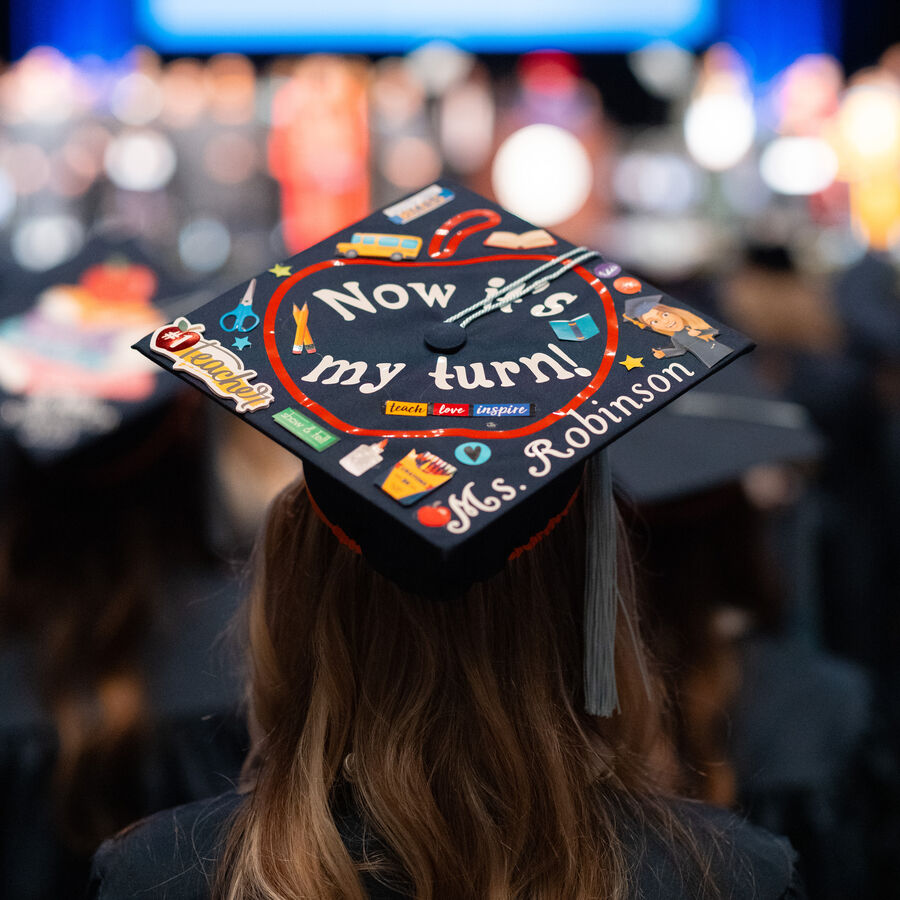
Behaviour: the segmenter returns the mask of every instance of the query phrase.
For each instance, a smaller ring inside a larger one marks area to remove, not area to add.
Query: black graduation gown
[[[115,838],[104,843],[95,856],[88,892],[88,900],[127,900],[150,897],[156,900],[207,900],[228,819],[242,801],[238,794],[231,792],[221,796],[160,813],[130,827]],[[709,852],[713,873],[722,889],[722,896],[731,900],[793,900],[804,896],[796,874],[795,855],[787,841],[742,821],[724,811],[688,802],[678,802],[676,812],[698,837],[701,847]],[[635,897],[658,900],[695,900],[700,894],[697,884],[679,874],[678,861],[665,845],[648,833],[626,836],[626,849],[635,861]],[[361,857],[362,829],[353,814],[336,815],[337,825],[350,854],[357,859]],[[364,875],[364,885],[371,900],[403,900],[403,896]],[[711,834],[723,836],[721,854],[713,849]]]
[[[664,357],[672,357],[684,355],[688,351],[707,367],[710,368],[733,352],[732,348],[713,339],[717,332],[708,329],[698,336],[690,335],[686,328],[681,331],[673,333],[670,337],[672,344],[671,348],[662,348],[661,352]]]
[[[153,716],[133,769],[119,780],[123,786],[122,804],[136,817],[219,793],[235,783],[247,746],[246,729],[238,709],[240,689],[228,651],[220,638],[238,602],[239,592],[234,581],[217,569],[174,573],[172,589],[164,591],[145,644],[143,666]],[[82,896],[90,868],[90,853],[78,853],[64,846],[55,823],[51,778],[57,750],[55,730],[36,695],[33,649],[23,642],[0,641],[0,897],[11,900],[65,900]]]

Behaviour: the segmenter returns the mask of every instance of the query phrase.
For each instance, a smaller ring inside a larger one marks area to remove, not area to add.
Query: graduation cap
[[[723,485],[736,480],[753,466],[778,463],[803,463],[819,458],[823,450],[823,440],[804,407],[786,399],[770,388],[758,377],[749,358],[742,358],[715,374],[699,388],[674,400],[644,425],[608,448],[614,482],[630,497],[642,504],[663,503]]]
[[[167,298],[184,292],[184,285],[148,257],[135,241],[95,238],[72,260],[44,273],[17,272],[4,282],[0,305],[0,427],[10,448],[39,463],[50,463],[72,454],[161,406],[173,393],[175,381],[157,377],[158,371],[128,349],[136,338],[167,319],[161,303]]]
[[[495,237],[534,231],[534,226],[471,191],[442,181],[373,214],[197,309],[161,325],[136,345],[141,352],[209,395],[303,459],[309,494],[336,534],[394,582],[421,594],[445,597],[497,572],[515,551],[527,546],[570,502],[588,458],[751,346],[747,339],[626,274],[595,251],[546,232],[538,247]],[[602,655],[589,640],[587,668],[605,667],[605,675],[586,673],[587,705],[592,712],[610,712],[615,693],[597,696],[610,681],[611,651]],[[589,601],[586,634],[603,630],[611,615]],[[626,300],[653,297],[649,310],[626,313]],[[647,324],[654,310],[664,313],[666,329]]]

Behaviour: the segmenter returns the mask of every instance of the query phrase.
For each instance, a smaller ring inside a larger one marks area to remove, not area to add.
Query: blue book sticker
[[[573,341],[584,341],[598,334],[599,330],[591,315],[586,313],[571,320],[554,320],[549,323],[555,334],[560,340]]]

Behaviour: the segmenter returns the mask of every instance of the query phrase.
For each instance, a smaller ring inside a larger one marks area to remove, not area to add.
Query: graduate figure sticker
[[[455,474],[456,468],[430,452],[417,452],[414,448],[394,465],[384,480],[376,483],[384,492],[404,506],[409,506],[414,504],[427,494],[444,484]]]
[[[272,388],[267,384],[251,382],[258,373],[254,370],[247,370],[238,356],[226,348],[217,340],[208,340],[203,337],[205,326],[201,324],[192,324],[182,318],[173,323],[157,328],[150,339],[150,347],[152,351],[173,361],[175,371],[183,371],[202,382],[216,395],[234,401],[236,413],[252,412],[269,406],[273,401]]]

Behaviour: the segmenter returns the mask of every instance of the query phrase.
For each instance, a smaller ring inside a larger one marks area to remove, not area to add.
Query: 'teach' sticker
[[[420,402],[411,402],[387,400],[384,404],[384,414],[398,416],[417,416],[421,417],[428,415],[428,403]]]

